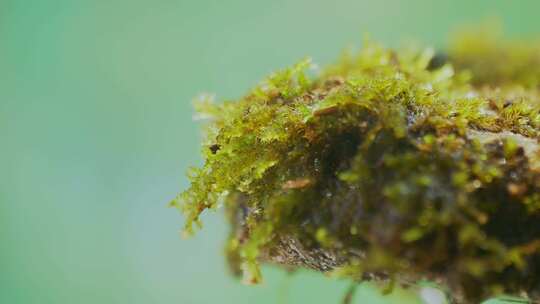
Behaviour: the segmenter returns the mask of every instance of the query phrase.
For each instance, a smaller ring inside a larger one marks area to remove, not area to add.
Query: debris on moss
[[[198,104],[198,111],[209,118],[203,150],[205,165],[190,171],[191,186],[173,202],[186,216],[185,232],[191,233],[201,225],[199,217],[202,212],[224,204],[232,227],[227,249],[229,262],[236,273],[243,273],[246,282],[255,283],[260,280],[259,262],[270,262],[292,267],[305,267],[358,280],[376,279],[399,283],[427,279],[444,283],[463,302],[475,301],[497,294],[528,294],[534,298],[540,290],[540,154],[537,149],[540,129],[540,44],[501,41],[493,35],[464,34],[448,48],[448,53],[441,57],[432,50],[391,50],[368,40],[358,53],[345,55],[315,76],[310,76],[311,60],[306,60],[272,75],[242,98],[217,104],[204,97]]]

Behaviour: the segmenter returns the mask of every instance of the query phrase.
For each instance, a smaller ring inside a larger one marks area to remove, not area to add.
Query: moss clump
[[[356,279],[379,278],[404,280],[432,279],[444,282],[465,301],[474,301],[487,296],[502,293],[537,292],[540,288],[540,169],[536,147],[540,130],[539,73],[538,49],[522,43],[498,43],[475,35],[474,45],[467,36],[449,47],[449,61],[434,63],[433,50],[390,50],[368,41],[356,55],[345,55],[313,77],[309,76],[310,61],[306,60],[272,75],[241,99],[215,104],[204,98],[198,105],[198,110],[210,118],[203,150],[205,165],[190,172],[191,186],[173,202],[186,216],[185,232],[192,233],[202,211],[224,204],[233,227],[227,247],[230,263],[239,273],[241,268],[249,282],[259,280],[258,262],[266,261],[336,273]]]
[[[502,86],[513,85],[518,85],[527,88],[536,89],[540,83],[540,40],[520,40],[508,41],[503,39],[500,30],[494,30],[492,26],[487,26],[478,30],[459,33],[453,38],[449,48],[452,62],[456,67],[470,70],[473,77],[472,82],[476,85]]]

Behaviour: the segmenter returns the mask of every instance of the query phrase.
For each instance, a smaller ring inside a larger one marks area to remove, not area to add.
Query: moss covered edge
[[[441,281],[469,302],[502,293],[535,295],[540,289],[540,155],[537,148],[540,129],[540,42],[505,41],[490,32],[460,34],[449,46],[444,56],[429,49],[404,48],[394,51],[368,40],[357,53],[345,53],[333,64],[314,73],[310,59],[271,75],[242,98],[217,104],[207,97],[198,101],[196,110],[207,118],[203,148],[204,166],[189,170],[191,186],[172,202],[186,217],[185,232],[191,234],[200,223],[199,216],[203,211],[224,205],[232,227],[227,247],[228,258],[234,272],[243,273],[246,281],[255,282],[260,279],[259,263],[263,261],[283,264],[289,267],[305,267],[358,280],[380,276],[391,281],[426,279]]]

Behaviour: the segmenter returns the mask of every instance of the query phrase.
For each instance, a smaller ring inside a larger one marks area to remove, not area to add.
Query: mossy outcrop
[[[292,268],[305,267],[358,280],[376,279],[405,284],[420,279],[435,280],[448,286],[459,302],[472,302],[502,293],[536,295],[540,290],[540,157],[538,146],[540,127],[540,44],[501,41],[494,36],[469,34],[449,45],[445,56],[435,56],[432,48],[391,50],[367,41],[357,54],[345,54],[335,63],[316,73],[310,72],[311,62],[307,60],[272,75],[241,99],[215,104],[205,98],[198,103],[198,110],[209,117],[203,151],[205,165],[190,172],[191,186],[173,202],[186,216],[186,232],[191,233],[203,211],[224,204],[232,227],[227,249],[230,265],[252,283],[260,279],[259,262],[272,262]]]

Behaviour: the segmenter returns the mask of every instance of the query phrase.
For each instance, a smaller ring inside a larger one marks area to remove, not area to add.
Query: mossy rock
[[[197,109],[209,119],[203,150],[205,165],[190,172],[191,186],[173,202],[186,216],[185,232],[191,233],[204,210],[224,204],[232,227],[227,249],[230,264],[236,273],[243,273],[247,283],[260,280],[259,262],[271,262],[291,268],[303,267],[356,280],[374,280],[407,285],[425,279],[445,284],[459,303],[473,303],[502,293],[537,297],[540,289],[540,155],[538,148],[540,125],[540,43],[503,41],[490,34],[469,33],[449,46],[444,56],[435,56],[432,49],[388,49],[367,40],[357,54],[345,54],[335,63],[317,72],[312,71],[309,59],[272,75],[241,99],[215,104],[208,98],[201,99]]]

